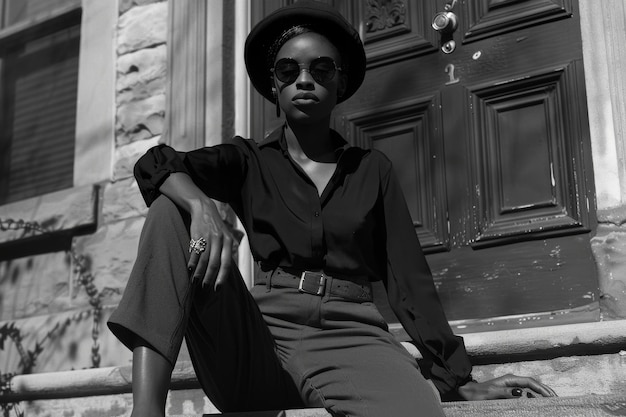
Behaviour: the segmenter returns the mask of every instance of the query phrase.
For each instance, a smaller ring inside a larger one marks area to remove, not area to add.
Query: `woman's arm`
[[[471,380],[471,365],[462,338],[454,335],[449,325],[435,287],[431,272],[416,235],[403,192],[389,161],[385,158],[381,163],[381,193],[383,201],[383,224],[384,230],[382,238],[385,243],[387,270],[385,284],[390,305],[404,328],[424,357],[425,362],[420,365],[425,373],[429,376],[444,398],[455,396],[457,388]]]
[[[431,273],[416,236],[408,210],[399,184],[391,169],[383,179],[383,191],[386,231],[388,266],[387,286],[390,303],[396,314],[424,357],[433,362],[430,371],[431,377],[443,397],[470,400],[544,396],[556,396],[555,392],[549,387],[532,378],[513,375],[506,375],[483,382],[478,382],[471,379],[471,365],[462,338],[455,336],[450,328],[436,290]]]
[[[233,238],[228,227],[224,224],[212,198],[227,202],[237,201],[246,170],[245,165],[244,147],[226,144],[200,149],[186,153],[178,152],[164,144],[149,149],[134,166],[134,174],[143,197],[149,207],[160,194],[165,195],[181,208],[189,213],[191,217],[190,234],[192,239],[205,239],[207,243],[206,250],[199,254],[192,251],[188,267],[193,274],[193,279],[201,279],[204,286],[209,285],[215,288],[222,282],[229,272],[232,262],[231,258]]]
[[[191,217],[190,234],[192,239],[204,238],[207,243],[206,250],[199,255],[192,251],[188,265],[189,272],[193,272],[193,280],[202,279],[202,286],[209,286],[215,289],[222,283],[230,271],[232,264],[232,249],[233,237],[229,229],[224,223],[214,202],[196,185],[188,174],[181,172],[173,172],[165,179],[159,188],[159,192],[171,199],[177,205],[189,213]]]

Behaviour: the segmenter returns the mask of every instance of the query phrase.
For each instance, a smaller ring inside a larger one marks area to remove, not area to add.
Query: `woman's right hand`
[[[202,287],[207,287],[217,290],[227,277],[232,266],[232,247],[234,238],[229,228],[222,219],[215,203],[208,197],[192,202],[190,209],[191,220],[190,229],[191,239],[196,240],[203,238],[206,242],[206,249],[198,253],[191,249],[191,255],[187,266],[194,282],[201,280]]]
[[[190,241],[190,249],[191,255],[187,266],[193,281],[200,280],[203,287],[209,286],[209,288],[216,289],[222,284],[230,272],[232,264],[232,251],[233,237],[229,228],[223,221],[216,205],[210,198],[199,189],[188,174],[181,172],[174,172],[169,175],[159,187],[159,191],[168,197],[176,204],[191,215],[190,237],[194,242],[203,239],[206,243],[205,248],[197,251],[192,250]]]

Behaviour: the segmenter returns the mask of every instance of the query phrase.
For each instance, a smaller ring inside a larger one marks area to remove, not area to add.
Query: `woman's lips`
[[[318,102],[319,101],[318,97],[314,94],[310,93],[298,93],[300,94],[296,94],[292,99],[292,102],[295,104],[305,105],[306,104],[314,104]]]

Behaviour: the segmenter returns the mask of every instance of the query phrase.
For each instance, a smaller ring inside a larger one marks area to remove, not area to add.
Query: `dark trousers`
[[[140,238],[139,253],[121,302],[108,323],[110,329],[128,348],[133,348],[137,340],[142,340],[174,364],[182,343],[185,338],[199,382],[212,403],[222,411],[240,411],[316,407],[323,407],[336,416],[444,416],[440,403],[431,386],[422,376],[415,361],[387,330],[387,325],[373,303],[348,301],[328,294],[321,296],[302,293],[295,288],[256,286],[248,292],[237,268],[216,294],[191,283],[187,271],[189,236],[189,218],[166,197],[160,197],[151,206]]]

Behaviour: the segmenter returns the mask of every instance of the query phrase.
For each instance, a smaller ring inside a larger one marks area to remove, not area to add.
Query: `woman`
[[[184,335],[198,379],[210,400],[223,412],[322,406],[335,416],[377,416],[444,415],[431,383],[444,398],[482,399],[555,394],[551,389],[530,378],[508,376],[481,383],[470,378],[471,367],[461,338],[451,334],[390,161],[381,153],[350,146],[328,126],[334,105],[349,98],[360,86],[365,72],[365,53],[357,32],[338,12],[322,3],[302,1],[273,12],[252,30],[246,43],[246,64],[253,86],[285,114],[286,124],[258,145],[252,140],[236,138],[230,143],[181,154],[164,145],[152,149],[136,164],[136,176],[145,200],[150,207],[140,242],[139,255],[120,305],[109,321],[110,328],[133,353],[133,416],[163,415],[170,377]],[[248,292],[231,260],[232,239],[210,198],[229,203],[248,232],[252,252],[260,268],[253,289]],[[372,301],[371,281],[383,280],[392,308],[426,360],[422,370],[391,334]]]

